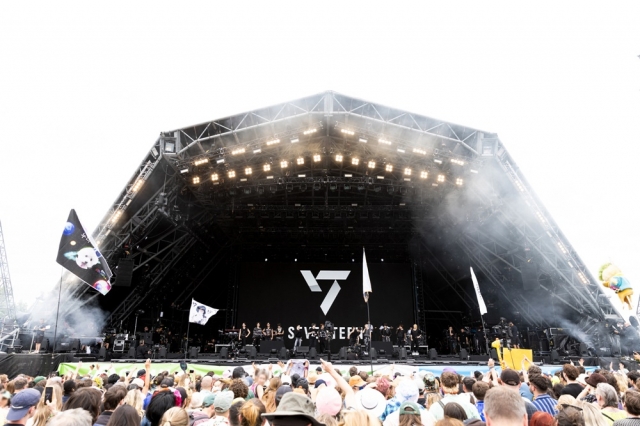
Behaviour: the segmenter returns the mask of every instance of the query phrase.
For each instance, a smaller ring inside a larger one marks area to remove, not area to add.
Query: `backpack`
[[[195,411],[189,414],[189,426],[198,426],[198,425],[206,422],[211,419],[204,413],[197,411]]]

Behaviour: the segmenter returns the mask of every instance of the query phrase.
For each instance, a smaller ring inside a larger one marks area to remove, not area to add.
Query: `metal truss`
[[[1,222],[0,224],[0,321],[4,322],[9,321],[13,321],[16,317],[14,300],[11,280],[10,277],[9,268]]]

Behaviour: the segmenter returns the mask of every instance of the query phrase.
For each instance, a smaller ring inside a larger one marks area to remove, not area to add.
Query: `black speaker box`
[[[287,350],[283,345],[279,350],[279,359],[283,360],[287,360],[289,357],[289,355]]]
[[[538,275],[538,264],[533,262],[524,262],[520,265],[521,267],[521,273],[523,288],[523,290],[527,291],[536,290],[539,288]]]
[[[309,351],[309,353],[308,358],[313,360],[317,359],[318,356],[317,351],[315,347],[311,347]]]
[[[464,360],[464,361],[468,360],[469,356],[467,350],[463,348],[459,351],[460,360]]]
[[[131,286],[133,271],[134,264],[132,259],[123,259],[125,258],[119,260],[116,272],[116,279],[114,283],[114,286],[130,287]]]
[[[347,349],[346,347],[342,347],[339,351],[339,352],[338,356],[340,360],[346,360],[347,358]]]
[[[229,348],[225,346],[226,347],[222,347],[220,351],[220,358],[224,359],[228,358],[229,354]]]
[[[436,360],[437,358],[437,352],[435,348],[431,348],[429,351],[429,359],[432,360]]]

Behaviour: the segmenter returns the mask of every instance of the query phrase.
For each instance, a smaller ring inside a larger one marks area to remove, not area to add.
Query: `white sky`
[[[637,287],[640,282],[638,199],[640,144],[637,128],[640,117],[640,2],[473,2],[297,2],[117,2],[0,2],[0,213],[16,300],[26,301],[56,284],[61,270],[55,261],[60,235],[70,208],[75,208],[87,228],[94,229],[161,132],[328,90],[497,133],[563,231],[594,274],[604,261],[614,260]]]

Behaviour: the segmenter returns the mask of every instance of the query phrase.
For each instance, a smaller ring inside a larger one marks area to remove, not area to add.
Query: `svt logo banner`
[[[329,270],[325,271],[320,271],[316,277],[308,270],[300,270],[307,284],[312,292],[322,292],[322,291],[318,284],[317,280],[334,280],[333,284],[324,299],[320,307],[324,314],[326,315],[334,302],[341,288],[338,283],[339,280],[346,280],[348,277],[351,271],[333,271]]]

